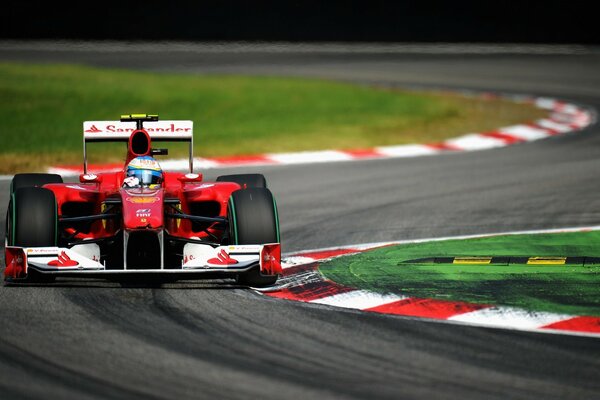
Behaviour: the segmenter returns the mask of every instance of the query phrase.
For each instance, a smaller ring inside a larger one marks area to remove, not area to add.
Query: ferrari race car
[[[234,278],[241,284],[255,287],[273,285],[282,271],[279,226],[276,202],[262,174],[223,175],[212,181],[203,181],[202,175],[193,171],[193,121],[160,121],[157,115],[134,114],[121,116],[120,121],[84,121],[84,153],[83,172],[79,177],[79,183],[65,183],[60,175],[39,173],[16,174],[12,179],[6,223],[5,269],[4,276],[6,282],[48,282],[60,277],[85,277],[124,281],[153,279],[172,281],[205,278]],[[96,174],[88,172],[87,145],[93,142],[127,142],[127,153],[123,170]],[[151,147],[156,142],[189,142],[189,172],[164,172],[153,156],[168,154],[168,150]]]

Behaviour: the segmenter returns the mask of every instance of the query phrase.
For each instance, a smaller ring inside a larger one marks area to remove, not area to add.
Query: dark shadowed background
[[[600,36],[595,23],[597,17],[591,9],[595,2],[550,0],[544,1],[334,1],[249,1],[243,2],[221,1],[110,1],[80,2],[69,6],[46,1],[19,1],[11,0],[3,5],[0,20],[0,39],[92,39],[238,41],[313,41],[466,42],[565,43],[598,44]]]

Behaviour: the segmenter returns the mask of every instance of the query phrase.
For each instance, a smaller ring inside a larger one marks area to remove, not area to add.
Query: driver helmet
[[[160,188],[163,182],[163,172],[158,162],[152,156],[140,156],[131,160],[127,166],[124,182],[124,186],[131,187],[147,187],[151,189],[156,189]]]

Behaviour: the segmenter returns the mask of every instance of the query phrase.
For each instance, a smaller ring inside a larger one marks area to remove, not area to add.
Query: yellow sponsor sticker
[[[455,257],[453,261],[453,264],[490,264],[492,260],[492,257]]]
[[[125,199],[129,202],[139,204],[154,203],[160,200],[160,198],[158,197],[128,197]]]

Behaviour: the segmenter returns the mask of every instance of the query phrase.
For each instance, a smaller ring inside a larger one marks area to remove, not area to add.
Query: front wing
[[[282,274],[280,243],[275,243],[260,245],[237,245],[213,247],[209,245],[189,243],[185,245],[182,266],[168,266],[163,269],[107,269],[100,261],[99,251],[90,245],[70,248],[50,247],[40,247],[28,248],[7,246],[5,252],[6,268],[4,272],[5,280],[14,282],[26,279],[32,273],[58,277],[80,277],[114,279],[127,276],[138,277],[167,277],[172,280],[229,277],[258,268],[263,275],[278,275]]]

